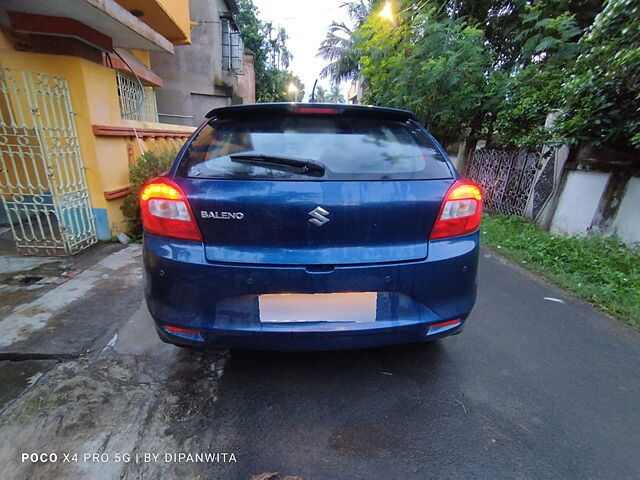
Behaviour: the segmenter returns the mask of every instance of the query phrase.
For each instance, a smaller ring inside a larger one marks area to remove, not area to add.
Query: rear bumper
[[[169,334],[163,327],[156,325],[156,329],[159,336],[164,342],[183,346],[213,348],[231,348],[253,350],[260,350],[299,351],[308,350],[312,351],[358,349],[390,345],[424,342],[460,333],[464,327],[464,321],[458,327],[433,335],[428,335],[428,323],[416,323],[412,325],[379,326],[375,328],[361,329],[354,329],[352,324],[346,324],[341,327],[331,323],[332,330],[321,331],[271,330],[260,329],[252,330],[233,330],[226,328],[215,328],[206,330],[202,341],[196,341],[182,336]]]
[[[359,348],[432,340],[460,332],[475,302],[478,255],[478,233],[454,239],[431,242],[428,260],[392,264],[337,266],[332,270],[317,271],[300,266],[270,266],[215,264],[206,261],[202,245],[184,241],[172,240],[144,234],[145,291],[148,307],[155,321],[160,337],[167,342],[181,345],[217,348],[239,348],[269,350],[325,350]],[[269,324],[261,323],[257,295],[273,293],[328,293],[349,291],[378,292],[376,321],[357,323],[352,322]],[[460,322],[439,330],[429,329],[433,324],[460,318]],[[198,336],[166,331],[167,326],[199,331]]]

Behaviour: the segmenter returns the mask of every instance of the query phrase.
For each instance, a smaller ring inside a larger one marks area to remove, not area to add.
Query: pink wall
[[[243,104],[256,103],[255,83],[254,54],[245,53],[243,59],[243,74],[237,76],[238,84],[238,95],[243,98]]]

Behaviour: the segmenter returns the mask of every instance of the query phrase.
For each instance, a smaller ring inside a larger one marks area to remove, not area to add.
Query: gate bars
[[[63,78],[37,72],[0,68],[0,192],[4,209],[11,227],[18,252],[29,255],[71,255],[97,242],[95,223],[91,208],[82,159],[80,154],[75,122],[67,81]]]
[[[493,212],[524,216],[529,199],[532,192],[541,154],[525,150],[511,151],[480,149],[474,153],[468,168],[467,175],[482,187],[484,194],[484,201],[487,209]]]

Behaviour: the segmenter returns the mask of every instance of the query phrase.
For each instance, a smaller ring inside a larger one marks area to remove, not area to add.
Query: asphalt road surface
[[[4,409],[0,418],[0,460],[11,478],[161,478],[245,479],[268,471],[310,479],[631,479],[640,478],[640,334],[485,250],[482,254],[478,303],[462,334],[435,343],[358,351],[311,353],[215,352],[202,355],[158,343],[143,304],[108,332],[91,354],[58,363],[46,371],[33,387]],[[159,461],[116,463],[113,455],[120,453],[232,452],[236,461],[194,462]],[[105,463],[95,461],[48,464],[20,463],[19,454],[24,451],[99,452],[112,456]]]

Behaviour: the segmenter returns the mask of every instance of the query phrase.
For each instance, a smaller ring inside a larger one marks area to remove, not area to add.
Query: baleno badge
[[[244,218],[244,214],[241,212],[228,212],[206,211],[201,211],[201,218],[211,219],[234,220],[241,220]]]

